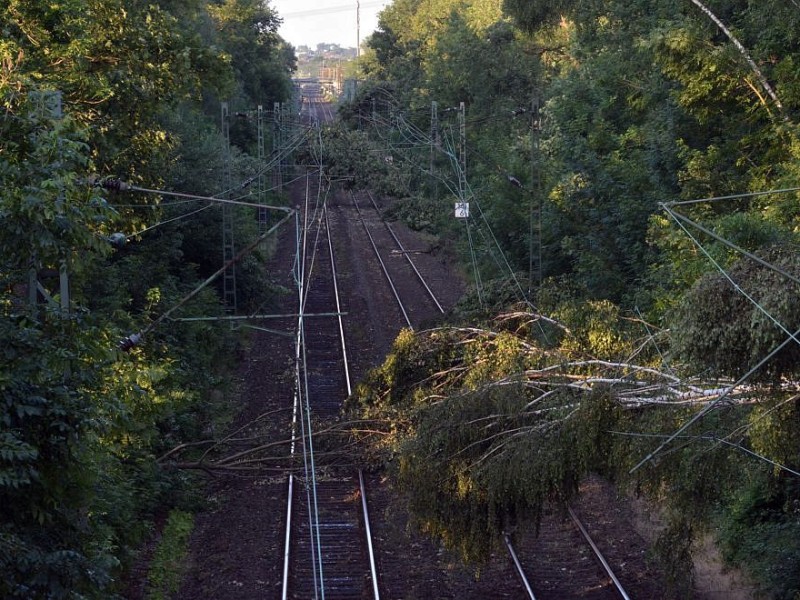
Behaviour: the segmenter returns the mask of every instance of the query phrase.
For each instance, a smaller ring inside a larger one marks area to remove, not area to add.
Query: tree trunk
[[[741,43],[715,14],[699,0],[691,0],[695,5],[711,19],[734,45],[747,62],[750,68],[767,94],[771,98],[783,117],[786,118],[783,107],[775,92],[764,75],[755,62]]]

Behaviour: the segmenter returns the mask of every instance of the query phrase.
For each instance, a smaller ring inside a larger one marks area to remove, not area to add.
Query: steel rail
[[[372,583],[374,599],[379,600],[380,598],[378,583],[378,576],[373,546],[367,502],[366,497],[366,492],[363,475],[363,471],[359,469],[359,482],[362,502],[362,506],[366,535],[370,565],[372,576]]]
[[[320,103],[322,106],[322,111],[326,121],[333,120],[333,113],[330,107],[330,102],[320,101]]]
[[[530,600],[536,600],[533,591],[522,566],[514,549],[509,536],[504,533],[504,540],[515,567],[517,572],[521,579]]]
[[[307,368],[303,369],[306,375],[306,381],[302,382],[301,364],[305,365],[304,334],[304,316],[306,285],[306,272],[307,234],[308,228],[307,223],[300,224],[299,209],[296,213],[296,253],[295,260],[297,269],[296,276],[298,299],[298,308],[295,350],[295,386],[292,428],[292,442],[290,446],[290,456],[294,457],[296,450],[297,428],[299,422],[302,427],[303,436],[306,436],[304,419],[298,419],[298,413],[302,412],[303,396],[303,389],[308,390]],[[288,491],[283,574],[282,591],[281,600],[288,600],[289,570],[291,559],[290,547],[294,494],[294,476],[290,473]],[[315,598],[319,591],[317,567],[317,554],[312,540],[312,562],[314,573],[315,587]],[[308,177],[306,175],[305,209],[304,214],[308,215],[308,204],[309,192]],[[304,462],[307,468],[307,453],[305,443],[303,449]],[[316,508],[316,487],[314,483],[314,504]],[[313,523],[310,523],[310,531],[314,530]],[[309,511],[309,519],[312,520],[312,511]]]
[[[349,368],[340,302],[335,256],[333,248],[329,214],[325,205],[324,210],[325,222],[333,279],[334,291],[340,336],[346,383],[349,396],[352,392]],[[359,468],[358,473],[363,515],[372,582],[374,600],[381,600],[378,586],[378,576],[372,538],[363,473]]]
[[[306,236],[303,234],[302,257],[299,262],[305,268],[305,256],[309,251],[309,244],[313,246],[317,244],[320,252],[326,252],[323,248],[326,243],[330,261],[331,284],[326,295],[326,303],[335,301],[336,311],[329,314],[338,318],[338,333],[340,348],[340,354],[336,349],[334,344],[329,344],[328,349],[338,354],[343,363],[343,373],[348,395],[352,392],[350,371],[341,308],[341,301],[333,239],[332,224],[327,206],[323,204],[322,212],[317,222],[324,228],[327,235],[327,243],[318,235],[316,244],[310,239],[306,244]],[[312,554],[317,554],[311,558],[314,564],[314,597],[323,600],[330,594],[337,598],[342,589],[342,584],[346,587],[361,586],[362,577],[366,575],[364,570],[360,570],[357,576],[352,573],[353,564],[343,571],[341,562],[334,560],[332,568],[326,559],[324,574],[322,556],[330,557],[325,549],[334,547],[325,542],[321,546],[318,538],[315,545],[312,539]],[[366,543],[374,600],[380,600],[377,563],[373,543],[363,473],[359,471],[358,485],[361,496],[361,511],[366,539]],[[294,478],[290,478],[290,505],[287,511],[286,547],[284,555],[283,590],[282,600],[287,600],[291,595],[289,590],[291,565],[297,561],[297,557],[290,557],[291,536],[296,535],[297,531],[292,531],[291,518]],[[335,531],[337,527],[350,527],[343,522],[341,525],[335,516],[331,521],[318,522],[316,526],[311,522],[310,530],[319,533],[321,529],[328,532]],[[299,289],[301,299],[300,320],[302,333],[302,319],[305,309],[305,303],[308,299],[305,293],[307,274],[301,272]],[[305,382],[306,408],[309,400],[308,381]],[[350,542],[352,548],[357,549],[355,537]],[[304,346],[300,351],[304,360],[306,348]],[[359,537],[358,548],[364,542],[363,537]],[[299,401],[296,411],[302,411],[302,405]],[[312,511],[319,515],[320,507]],[[302,389],[296,391],[296,395],[302,394]],[[354,478],[348,478],[349,482],[355,483]],[[303,371],[308,374],[309,365]],[[320,564],[315,564],[318,557]],[[306,343],[303,336],[302,343]],[[354,506],[355,511],[360,509]]]
[[[290,548],[292,515],[293,494],[294,486],[294,475],[289,473],[288,484],[288,502],[286,518],[286,527],[284,541],[284,559],[282,588],[282,592],[281,596],[282,600],[288,600],[288,584],[289,578]]]
[[[571,507],[567,507],[568,512],[574,523],[591,547],[607,574],[611,579],[617,591],[624,600],[630,600],[621,583],[613,572],[609,564]]]
[[[328,246],[330,257],[336,307],[336,311],[338,320],[339,335],[341,344],[347,392],[349,397],[352,393],[351,380],[344,331],[339,292],[335,258],[333,249],[331,231],[328,212],[326,204],[323,208],[327,233]]]
[[[306,273],[305,266],[308,243],[309,186],[307,178],[304,218],[306,222],[303,228],[303,277],[300,282],[299,293],[300,301],[297,337],[298,341],[295,365],[300,393],[301,431],[306,439],[303,445],[304,468],[306,475],[306,500],[309,512],[308,516],[315,598],[325,600],[325,583],[323,575],[323,560],[320,531],[318,494],[310,405],[310,389],[304,314],[308,300],[311,272]],[[312,256],[312,265],[317,250],[315,241]],[[311,485],[308,485],[308,473],[310,473]],[[300,378],[300,368],[302,368],[302,382]]]
[[[442,306],[429,286],[406,251],[403,245],[387,221],[386,223],[381,214],[381,219],[385,226],[400,249],[403,255],[417,276],[419,280],[435,304],[440,313],[444,314],[445,312]],[[380,211],[371,193],[367,190],[367,194],[372,204],[376,211],[380,216]]]
[[[364,218],[362,214],[354,194],[350,192],[351,198],[355,207],[375,253],[400,309],[409,328],[414,329],[396,288],[371,234]]]
[[[290,547],[294,492],[294,476],[291,472],[288,477],[288,494],[286,518],[286,527],[284,539],[284,561],[282,577],[282,587],[281,600],[288,600],[288,591],[290,556]],[[301,251],[301,240],[300,211],[295,211],[295,266],[297,270],[295,277],[297,288],[299,304],[302,308],[304,265],[300,263],[305,261]],[[296,385],[293,397],[293,413],[291,427],[290,458],[294,458],[296,451],[296,446],[298,419],[298,411],[300,404],[299,374],[296,373]],[[296,347],[295,351],[298,355],[300,349]],[[297,335],[299,336],[299,329]]]

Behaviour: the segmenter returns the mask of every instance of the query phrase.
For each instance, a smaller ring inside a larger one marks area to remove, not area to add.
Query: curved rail
[[[391,227],[381,214],[380,210],[371,193],[367,190],[367,194],[376,212],[381,216],[381,220],[399,248],[402,255],[404,256],[428,294],[436,306],[443,315],[445,311],[429,286],[410,257],[404,246]]]

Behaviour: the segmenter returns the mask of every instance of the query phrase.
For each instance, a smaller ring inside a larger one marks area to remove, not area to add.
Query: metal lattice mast
[[[273,144],[273,154],[277,157],[279,157],[282,146],[281,131],[281,103],[275,102],[273,106],[273,134],[272,138]],[[274,168],[274,176],[273,187],[279,190],[282,186],[282,170],[280,158]]]
[[[539,138],[541,127],[539,99],[534,95],[531,110],[531,189],[530,196],[529,267],[529,295],[533,285],[540,288],[542,279],[542,203],[540,189],[540,165],[541,157],[539,151]]]
[[[458,118],[459,128],[459,191],[459,198],[461,202],[467,202],[467,176],[466,139],[465,102],[461,102],[459,106]]]
[[[291,112],[289,103],[283,102],[281,105],[281,117],[280,121],[281,141],[281,157],[280,161],[281,167],[281,185],[283,185],[288,169],[289,163],[289,142],[291,138]],[[286,179],[290,179],[288,176]]]
[[[258,159],[259,168],[258,183],[258,204],[267,204],[266,193],[266,176],[263,168],[266,162],[264,121],[264,113],[262,105],[258,105],[257,114]],[[258,232],[261,236],[267,229],[269,224],[268,219],[268,210],[263,207],[258,208]]]
[[[222,209],[223,265],[228,265],[223,274],[223,299],[226,311],[235,312],[237,307],[235,272],[235,264],[232,262],[235,256],[235,246],[232,210],[230,204],[223,204]],[[230,141],[230,115],[228,103],[224,101],[221,105],[221,126],[223,137],[223,182],[224,196],[230,199],[232,184],[232,161]]]
[[[28,288],[29,300],[32,311],[37,308],[40,293],[49,304],[60,312],[61,317],[66,318],[70,315],[70,282],[68,265],[69,255],[65,254],[60,258],[59,269],[59,285],[58,290],[59,298],[57,302],[39,281],[35,256],[31,256],[31,268],[29,272]],[[30,96],[35,103],[36,116],[41,119],[49,118],[60,121],[63,117],[62,92],[57,90],[32,92]],[[63,216],[65,201],[64,191],[59,194],[56,210],[58,214]]]
[[[438,106],[438,102],[432,100],[431,105],[430,150],[430,167],[429,167],[431,175],[434,175],[435,154],[440,144],[439,139],[439,129]]]

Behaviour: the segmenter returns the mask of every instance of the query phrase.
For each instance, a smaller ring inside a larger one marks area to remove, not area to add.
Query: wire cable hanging
[[[667,211],[692,241],[737,290],[741,293],[784,332],[788,334],[787,338],[770,352],[752,368],[735,382],[729,386],[715,399],[697,413],[631,469],[628,473],[633,473],[645,464],[653,459],[684,432],[707,414],[723,400],[728,397],[730,393],[746,381],[764,365],[788,345],[792,341],[799,344],[800,329],[792,333],[739,286],[713,258],[710,254],[685,227],[681,221],[673,216],[671,210],[665,206]]]

